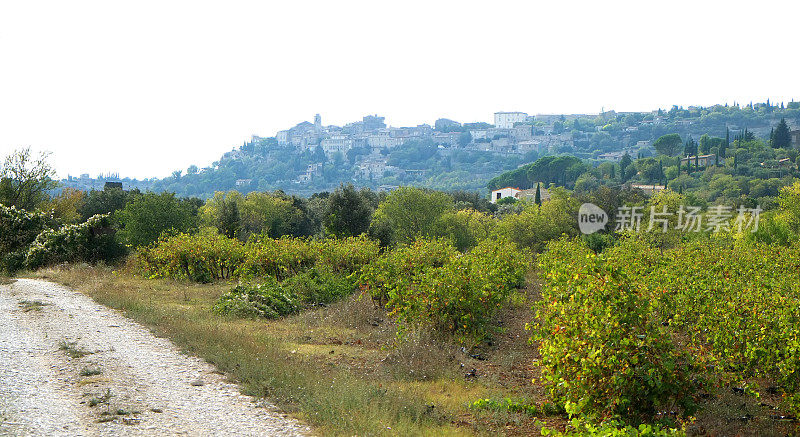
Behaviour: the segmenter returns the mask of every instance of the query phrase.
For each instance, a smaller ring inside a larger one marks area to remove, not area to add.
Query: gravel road
[[[0,285],[0,435],[67,435],[71,436],[120,435],[189,435],[193,436],[230,435],[308,435],[311,431],[307,426],[278,412],[274,406],[241,394],[235,384],[230,383],[208,363],[181,353],[170,341],[156,337],[147,329],[84,295],[45,281],[21,279],[11,285]],[[88,353],[81,357],[69,355],[82,352]]]

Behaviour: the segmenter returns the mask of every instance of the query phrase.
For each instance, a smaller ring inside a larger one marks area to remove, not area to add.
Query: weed
[[[44,306],[49,305],[49,303],[44,302],[36,300],[34,301],[24,300],[19,302],[19,307],[25,312],[36,311],[38,312],[42,310]]]
[[[102,369],[96,368],[84,367],[80,372],[80,376],[87,377],[92,376],[99,375],[102,373]]]
[[[106,392],[99,396],[91,398],[89,401],[89,406],[94,407],[100,405],[105,405],[109,408],[105,412],[110,414],[110,401],[113,396],[110,389],[106,389]]]
[[[88,351],[82,349],[77,346],[77,342],[71,342],[67,340],[62,340],[59,344],[59,349],[66,352],[69,357],[76,359],[81,358],[92,353]]]

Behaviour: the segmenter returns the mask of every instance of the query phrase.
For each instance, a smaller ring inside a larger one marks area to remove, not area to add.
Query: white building
[[[508,129],[513,128],[515,123],[527,121],[528,114],[523,112],[495,112],[494,115],[494,121],[495,127],[500,128]]]
[[[367,145],[371,148],[393,148],[402,145],[403,141],[401,138],[392,137],[388,131],[384,132],[380,132],[375,134],[372,134],[366,137]]]
[[[347,136],[343,135],[334,135],[321,141],[321,146],[326,155],[332,155],[338,152],[344,154],[348,151],[353,148],[353,140]]]
[[[289,134],[290,134],[289,130],[283,130],[276,133],[276,139],[279,145],[284,146],[289,144]]]
[[[496,190],[492,190],[490,202],[495,203],[503,198],[510,197],[517,198],[522,191],[521,189],[510,187],[507,187]]]

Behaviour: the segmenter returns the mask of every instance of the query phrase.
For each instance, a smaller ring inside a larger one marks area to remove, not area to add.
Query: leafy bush
[[[282,287],[275,279],[268,278],[264,284],[240,284],[220,297],[212,310],[217,313],[241,317],[260,317],[272,319],[298,312],[301,307],[298,297],[292,292]]]
[[[195,208],[189,201],[176,198],[174,193],[162,193],[158,194],[149,192],[133,197],[123,209],[114,213],[114,217],[120,224],[120,238],[125,244],[135,247],[146,246],[157,241],[164,232],[187,232],[197,227],[197,220]]]
[[[321,266],[334,272],[352,273],[358,270],[363,266],[368,264],[378,258],[380,251],[378,243],[362,235],[357,237],[351,237],[340,239],[329,239],[318,241],[313,244],[317,253],[316,265]]]
[[[421,239],[407,245],[402,245],[395,249],[388,252],[373,263],[364,267],[360,280],[362,287],[369,291],[373,299],[381,306],[386,306],[390,299],[394,299],[406,290],[417,288],[421,279],[426,276],[429,270],[440,268],[457,255],[457,251],[447,240],[441,239],[427,240]]]
[[[153,247],[142,249],[138,252],[137,265],[142,272],[151,277],[164,277],[183,278],[198,282],[210,282],[216,280],[231,278],[235,269],[245,260],[245,251],[243,245],[237,240],[223,236],[213,231],[205,230],[198,234],[187,234],[183,233],[170,237],[164,237]]]
[[[401,246],[367,267],[361,277],[361,282],[378,302],[384,304],[390,315],[396,318],[402,330],[415,327],[428,327],[438,331],[454,334],[462,342],[479,341],[491,332],[493,316],[514,289],[522,285],[527,268],[527,257],[512,243],[505,240],[484,240],[474,250],[462,255],[446,240],[420,240],[407,246]]]
[[[13,206],[9,207],[0,204],[0,272],[12,273],[24,266],[25,256],[29,246],[43,230],[49,229],[53,219],[47,214],[39,212],[31,213]]]
[[[356,278],[352,275],[338,274],[327,269],[314,267],[305,272],[286,279],[282,284],[285,289],[293,291],[305,303],[313,305],[323,304],[327,304],[338,300],[353,293],[356,288]]]
[[[547,242],[558,238],[563,234],[574,236],[579,234],[576,220],[578,208],[577,202],[562,190],[554,189],[551,192],[551,199],[540,206],[533,204],[526,204],[521,213],[507,215],[499,222],[498,231],[519,246],[538,252],[542,250]]]
[[[672,329],[682,334],[692,349],[707,349],[725,372],[722,376],[727,380],[741,381],[750,377],[767,378],[783,391],[794,413],[800,413],[800,349],[797,345],[797,327],[800,323],[800,287],[795,272],[800,271],[800,249],[796,242],[790,247],[738,240],[723,235],[703,240],[693,241],[659,255],[634,241],[624,241],[609,251],[608,260],[628,272],[631,280],[641,288],[652,290],[653,295],[658,296],[657,309],[659,318],[666,321]]]
[[[313,266],[316,260],[316,254],[309,239],[283,237],[279,239],[272,239],[266,238],[259,240],[252,240],[246,244],[246,258],[236,271],[236,276],[245,278],[260,277],[273,277],[280,280],[290,277]]]
[[[92,262],[113,260],[124,254],[125,250],[115,239],[115,231],[112,227],[108,215],[95,215],[84,223],[73,225],[66,225],[56,230],[46,230],[40,233],[28,249],[25,259],[25,265],[32,269],[51,264],[72,261],[81,261]]]
[[[548,402],[543,403],[540,405],[527,402],[523,400],[517,400],[509,398],[505,398],[500,400],[485,398],[487,399],[479,399],[469,404],[470,409],[479,411],[483,410],[502,411],[506,411],[526,414],[532,416],[539,416],[558,415],[565,414],[565,410],[563,406]]]
[[[574,405],[577,413],[602,420],[613,418],[636,424],[652,420],[660,407],[677,406],[683,414],[692,415],[695,397],[707,382],[701,377],[707,357],[702,346],[682,348],[662,324],[657,312],[659,298],[650,289],[636,286],[621,270],[593,252],[579,241],[560,240],[548,244],[547,250],[540,258],[540,268],[543,273],[542,299],[536,305],[537,324],[532,325],[541,358],[543,381],[549,387],[551,395],[557,402]]]

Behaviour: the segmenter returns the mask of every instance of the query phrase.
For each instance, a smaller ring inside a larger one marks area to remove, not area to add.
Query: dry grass
[[[480,351],[466,351],[445,339],[422,333],[410,333],[404,342],[397,342],[396,328],[383,311],[375,307],[369,298],[352,297],[337,303],[278,320],[244,320],[213,315],[210,309],[217,298],[230,288],[230,284],[193,284],[168,280],[147,280],[104,268],[73,266],[39,271],[36,276],[72,287],[148,326],[158,335],[166,336],[188,352],[206,359],[239,383],[247,394],[268,397],[286,411],[308,422],[324,435],[393,435],[538,434],[533,418],[520,415],[471,411],[467,405],[480,398],[524,397],[536,400],[541,397],[540,390],[531,384],[531,348],[527,343],[523,324],[530,319],[530,301],[524,295],[502,316],[506,332]]]

